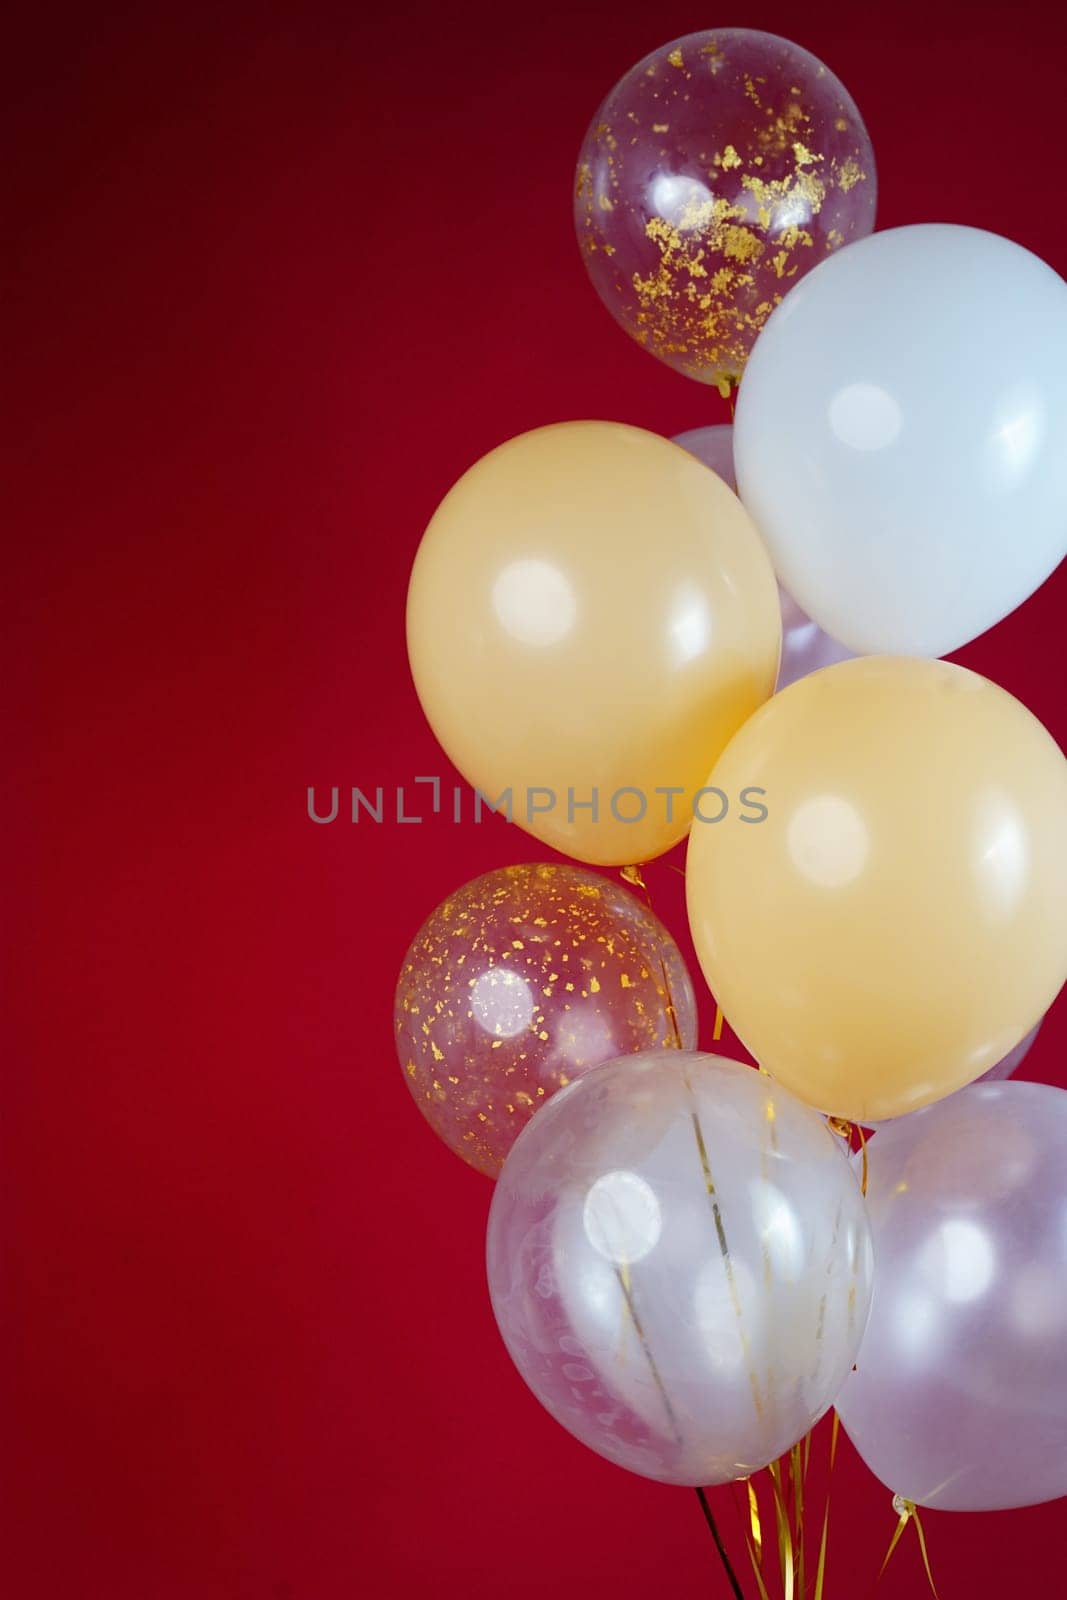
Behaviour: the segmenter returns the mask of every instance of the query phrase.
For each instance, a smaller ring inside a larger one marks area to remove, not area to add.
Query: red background
[[[543,1414],[510,1367],[487,1308],[481,1252],[490,1185],[439,1146],[408,1099],[391,1043],[391,991],[406,942],[434,903],[476,872],[537,853],[499,818],[479,827],[309,824],[305,786],[398,784],[445,768],[410,689],[401,630],[406,576],[422,527],[452,479],[505,436],[558,418],[613,416],[667,433],[725,417],[718,397],[660,367],[627,341],[594,300],[570,232],[572,161],[597,100],[628,65],[666,38],[714,23],[760,25],[799,39],[844,77],[868,120],[880,164],[880,225],[947,219],[1002,230],[1067,270],[1062,158],[1064,28],[1042,4],[734,5],[723,17],[688,4],[584,3],[509,9],[478,0],[459,8],[407,5],[361,20],[356,5],[121,7],[24,16],[8,52],[4,156],[15,191],[9,444],[15,447],[2,687],[11,714],[5,794],[14,877],[0,1200],[4,1244],[0,1565],[12,1600],[328,1600],[357,1593],[611,1597],[726,1593],[694,1496],[630,1477],[583,1450]],[[1064,1503],[998,1517],[928,1516],[927,1529],[943,1599],[1059,1590]],[[1019,612],[963,653],[1063,735],[1063,572]],[[828,1596],[867,1595],[895,1520],[886,1496],[845,1445],[836,1489]],[[1027,1062],[1024,1074],[1064,1083],[1062,1003]],[[912,1539],[896,1555],[881,1594],[916,1596],[924,1583]],[[649,871],[656,908],[683,934],[680,879],[660,864]],[[736,1554],[740,1548],[728,1492],[713,1497]],[[990,383],[1010,371],[1011,351],[989,349]]]

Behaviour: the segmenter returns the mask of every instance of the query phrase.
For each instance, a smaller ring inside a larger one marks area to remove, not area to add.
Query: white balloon
[[[741,497],[764,537],[782,584],[824,631],[856,652],[938,656],[951,652],[1012,611],[1045,580],[1067,552],[1067,284],[1034,254],[994,234],[951,224],[923,224],[877,233],[830,256],[792,289],[771,317],[754,348],[740,387],[735,419],[734,456]]]

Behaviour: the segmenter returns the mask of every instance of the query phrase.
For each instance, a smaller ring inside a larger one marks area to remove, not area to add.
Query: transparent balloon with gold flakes
[[[781,37],[747,29],[721,29],[692,34],[651,53],[620,80],[594,118],[581,149],[576,176],[575,218],[581,252],[597,292],[618,323],[648,351],[689,377],[728,389],[739,379],[756,336],[794,282],[830,253],[873,231],[877,201],[873,151],[861,116],[843,84],[815,56]]]
[[[825,1120],[755,1069],[709,1055],[671,1051],[637,1055],[603,1065],[557,1096],[521,1135],[504,1165],[490,1211],[486,1262],[493,1308],[506,1345],[523,1378],[554,1418],[591,1449],[633,1472],[664,1482],[694,1486],[737,1480],[768,1464],[800,1439],[834,1400],[857,1357],[871,1301],[872,1259],[869,1228],[857,1174]]]
[[[619,1054],[679,1045],[690,1050],[696,1043],[697,1015],[692,983],[676,944],[658,919],[621,885],[572,864],[530,864],[494,870],[465,885],[436,908],[414,939],[402,967],[395,998],[395,1030],[400,1061],[415,1101],[443,1141],[472,1165],[494,1178],[522,1127],[553,1094],[592,1067]]]

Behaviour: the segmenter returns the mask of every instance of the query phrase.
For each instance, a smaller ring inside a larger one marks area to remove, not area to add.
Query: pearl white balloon
[[[487,1257],[492,1304],[507,1347],[524,1379],[556,1420],[592,1449],[643,1476],[674,1484],[707,1485],[744,1477],[789,1449],[832,1403],[857,1354],[871,1298],[872,1258],[864,1201],[842,1144],[820,1116],[756,1070],[709,1055],[671,1050],[624,1057],[595,1069],[554,1096],[525,1127],[506,1159],[490,1212]]]
[[[782,616],[782,650],[776,686],[778,692],[810,673],[843,660],[851,659],[853,653],[828,635],[803,612],[791,595],[779,584],[779,594]],[[673,441],[699,459],[725,481],[735,493],[737,488],[733,457],[733,427],[729,424],[720,424],[688,431],[675,437]]]
[[[954,225],[924,224],[874,234],[830,256],[790,291],[760,334],[741,384],[735,418],[734,455],[741,497],[764,537],[781,583],[819,626],[855,652],[940,656],[955,650],[1016,608],[1057,566],[1067,548],[1067,284],[1035,255],[996,234]]]

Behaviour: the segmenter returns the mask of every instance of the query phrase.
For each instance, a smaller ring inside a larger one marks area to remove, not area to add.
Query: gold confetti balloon
[[[652,53],[629,71],[609,94],[586,135],[577,166],[575,212],[579,244],[594,287],[613,316],[644,348],[687,376],[728,389],[738,381],[757,334],[795,281],[834,250],[873,231],[877,184],[871,144],[858,110],[843,84],[811,54],[781,37],[743,28],[694,33]]]
[[[529,864],[494,870],[470,882],[438,906],[415,937],[404,960],[394,1001],[397,1048],[408,1086],[430,1124],[449,1147],[481,1171],[495,1178],[514,1140],[533,1114],[557,1091],[589,1069],[617,1056],[666,1047],[695,1048],[697,1033],[696,997],[683,959],[666,927],[624,887],[572,864]]]

